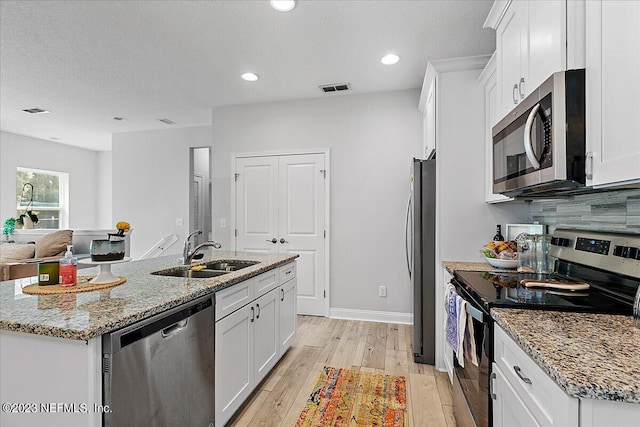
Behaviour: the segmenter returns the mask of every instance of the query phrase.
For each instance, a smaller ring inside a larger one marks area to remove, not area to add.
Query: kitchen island
[[[216,251],[204,258],[203,262],[222,260],[255,261],[259,263],[217,277],[198,279],[153,275],[155,271],[181,267],[180,262],[173,256],[113,265],[112,270],[115,275],[126,277],[127,281],[121,285],[98,291],[69,294],[31,296],[22,293],[21,288],[37,281],[35,277],[0,283],[0,344],[1,378],[0,395],[3,405],[0,421],[1,425],[30,425],[46,423],[53,425],[102,425],[102,412],[108,410],[102,406],[102,336],[206,295],[211,295],[293,262],[297,254],[251,254]],[[82,274],[97,274],[97,268],[83,270]]]

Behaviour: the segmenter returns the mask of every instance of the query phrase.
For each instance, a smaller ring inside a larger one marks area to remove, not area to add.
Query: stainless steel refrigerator
[[[435,364],[435,228],[436,200],[435,196],[436,188],[436,161],[434,157],[428,160],[413,159],[411,171],[411,190],[407,209],[406,228],[406,240],[407,266],[413,289],[414,316],[413,321],[413,346],[414,360],[418,363]]]

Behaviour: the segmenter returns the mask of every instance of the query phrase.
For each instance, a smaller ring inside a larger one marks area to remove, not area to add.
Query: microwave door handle
[[[532,143],[531,136],[532,127],[537,113],[541,105],[538,102],[532,109],[528,117],[525,125],[524,134],[524,147],[526,156],[531,164],[535,169],[540,169],[540,163],[535,154]]]

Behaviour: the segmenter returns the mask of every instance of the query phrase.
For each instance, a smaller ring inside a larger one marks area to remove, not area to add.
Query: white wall
[[[390,311],[406,313],[411,312],[410,288],[406,271],[404,241],[405,210],[409,189],[409,173],[412,158],[421,152],[422,118],[417,109],[419,90],[409,90],[363,95],[332,96],[322,99],[292,101],[214,108],[213,115],[213,211],[214,236],[220,236],[224,248],[230,247],[232,230],[219,230],[221,217],[230,220],[231,154],[236,153],[296,149],[314,149],[331,147],[331,211],[330,215],[331,261],[331,308]],[[388,297],[378,297],[379,285],[388,286]]]
[[[98,152],[98,182],[99,194],[97,200],[97,228],[109,229],[114,228],[118,220],[113,221],[112,214],[112,178],[113,174],[112,169],[112,151],[106,151],[104,152]]]
[[[98,176],[101,165],[98,159],[98,152],[53,142],[10,133],[2,131],[0,135],[0,188],[1,192],[0,217],[3,221],[7,218],[15,216],[16,190],[16,170],[18,166],[23,167],[48,170],[69,173],[69,208],[70,212],[69,223],[70,228],[83,229],[90,229],[102,227],[98,220],[98,195],[99,191]]]
[[[131,237],[131,254],[134,259],[140,256],[168,234],[178,234],[179,240],[169,249],[171,253],[181,253],[181,243],[188,234],[189,224],[189,147],[211,146],[211,126],[195,127],[114,134],[112,139],[113,187],[113,204],[112,219],[129,222],[134,230]],[[176,218],[182,219],[184,225],[176,225]]]

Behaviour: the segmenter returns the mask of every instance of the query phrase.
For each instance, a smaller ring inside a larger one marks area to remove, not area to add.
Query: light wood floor
[[[410,325],[403,325],[331,319],[320,317],[298,316],[298,328],[296,341],[278,364],[253,393],[228,424],[232,426],[294,426],[323,366],[354,369],[364,371],[406,376],[407,385],[407,401],[410,426],[455,426],[452,410],[451,390],[447,374],[435,371],[433,366],[414,363],[411,348],[412,331]]]

